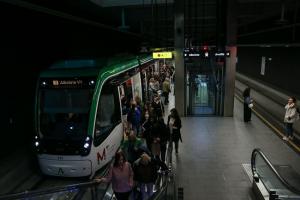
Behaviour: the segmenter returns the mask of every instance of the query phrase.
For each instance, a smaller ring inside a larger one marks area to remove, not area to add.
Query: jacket
[[[299,116],[298,115],[297,110],[294,104],[289,105],[288,103],[285,107],[286,110],[284,118],[284,122],[287,123],[293,123],[297,120]]]

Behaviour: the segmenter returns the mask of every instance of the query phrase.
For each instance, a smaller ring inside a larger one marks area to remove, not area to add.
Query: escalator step
[[[178,200],[183,200],[184,194],[183,188],[182,187],[178,187]]]

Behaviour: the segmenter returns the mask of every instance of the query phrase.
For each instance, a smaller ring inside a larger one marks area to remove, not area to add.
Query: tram
[[[69,60],[56,63],[48,69],[40,73],[37,84],[35,110],[35,125],[36,135],[34,139],[34,145],[37,152],[38,161],[43,174],[54,176],[73,177],[93,177],[95,172],[110,162],[118,149],[123,138],[124,126],[121,119],[126,119],[125,99],[129,100],[138,95],[142,100],[146,97],[147,85],[146,68],[153,66],[153,59],[149,56],[140,56],[140,57],[104,59],[102,60]]]

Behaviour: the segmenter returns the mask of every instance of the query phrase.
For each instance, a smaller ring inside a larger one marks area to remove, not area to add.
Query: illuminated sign
[[[215,52],[214,56],[215,54],[215,57],[226,57],[224,56],[229,57],[230,57],[230,52],[228,51],[224,52]]]
[[[172,57],[172,52],[153,52],[153,58],[156,59],[173,58]]]
[[[45,78],[40,80],[40,87],[43,88],[94,88],[95,86],[95,78],[93,77],[83,77],[81,78]]]
[[[199,57],[200,55],[200,53],[191,53],[187,54],[184,54],[185,58],[186,56],[191,57]]]
[[[78,85],[82,85],[83,83],[83,81],[81,80],[53,80],[52,82],[53,86],[69,85],[74,85],[74,86]]]

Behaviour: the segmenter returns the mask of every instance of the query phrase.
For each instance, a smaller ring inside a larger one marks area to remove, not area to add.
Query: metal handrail
[[[164,191],[165,193],[168,187],[169,183],[170,180],[175,181],[171,179],[170,179],[172,175],[172,152],[173,148],[172,147],[172,141],[173,140],[169,141],[166,152],[166,157],[167,165],[169,169],[169,171],[165,174],[161,174],[161,175],[166,177],[161,187],[156,193],[155,192],[151,198],[150,196],[150,200],[156,200],[160,199],[161,195],[164,195]]]
[[[48,194],[62,192],[72,191],[76,190],[85,189],[90,187],[94,187],[101,183],[94,180],[87,182],[81,183],[64,186],[59,186],[53,187],[49,189],[44,189],[32,191],[26,191],[18,193],[4,195],[0,195],[0,200],[10,200],[26,198],[31,197],[35,197]],[[162,176],[167,176],[171,173],[172,151],[172,144],[171,141],[167,147],[166,154],[167,154],[166,159],[168,162],[169,172],[166,174],[162,174]],[[168,183],[167,179],[166,178],[164,183],[163,183],[161,188],[156,192],[157,194],[153,196],[153,199],[157,199],[162,193],[162,192],[166,190]],[[108,172],[108,168],[102,173],[105,174]]]
[[[95,181],[91,181],[89,182],[81,183],[64,186],[61,186],[53,187],[49,189],[45,189],[33,191],[27,191],[19,193],[4,195],[0,196],[0,200],[17,199],[36,196],[45,195],[53,193],[63,192],[76,190],[79,189],[84,189],[90,187],[95,186],[99,184],[100,183]]]
[[[91,187],[94,187],[103,182],[98,182],[94,180],[91,181],[82,183],[73,184],[69,185],[58,186],[50,188],[32,191],[26,191],[18,193],[4,195],[0,195],[0,200],[11,200],[24,198],[40,196],[41,195],[45,195],[53,193],[64,192],[75,190],[84,189]],[[107,167],[103,172],[103,174],[109,173],[108,172],[109,168]],[[111,164],[109,162],[108,166]],[[108,185],[107,188],[109,185],[108,183]]]
[[[257,148],[252,151],[251,160],[251,165],[253,177],[255,175],[260,175],[257,173],[256,166],[256,158],[257,154],[259,154],[267,164],[268,166],[284,186],[294,193],[298,195],[300,195],[300,190],[290,185],[277,171],[269,160],[262,151],[258,148]]]

